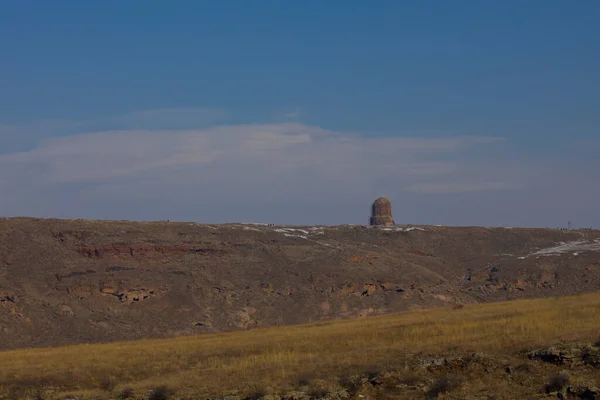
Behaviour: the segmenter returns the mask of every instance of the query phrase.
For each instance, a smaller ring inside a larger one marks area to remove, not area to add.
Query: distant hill
[[[600,231],[505,228],[416,226],[374,227],[359,226],[299,227],[250,224],[205,225],[192,223],[105,221],[12,218],[0,220],[0,349],[148,338],[157,338],[367,316],[411,309],[512,299],[554,296],[596,291],[600,288]]]

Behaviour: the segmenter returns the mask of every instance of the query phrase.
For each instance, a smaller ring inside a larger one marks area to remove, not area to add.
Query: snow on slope
[[[596,239],[593,241],[588,241],[584,240],[568,242],[561,242],[557,245],[549,248],[542,249],[528,255],[529,256],[551,256],[574,252],[573,255],[577,255],[583,251],[600,251],[600,239]],[[524,259],[526,257],[519,257],[520,259]]]

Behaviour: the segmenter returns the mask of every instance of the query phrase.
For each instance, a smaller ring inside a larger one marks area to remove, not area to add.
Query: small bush
[[[150,395],[148,400],[168,400],[169,396],[172,394],[170,389],[166,386],[162,385],[153,389]]]
[[[356,379],[355,377],[341,377],[338,381],[338,385],[342,388],[346,390],[351,394],[355,393],[360,387],[361,385],[360,379]]]
[[[117,397],[120,400],[124,400],[135,397],[134,396],[134,390],[130,387],[124,387],[119,393]]]
[[[320,399],[324,398],[329,394],[328,390],[322,387],[312,387],[308,392],[307,394],[312,398],[316,399]]]
[[[295,381],[295,386],[298,387],[306,386],[310,385],[311,381],[312,381],[313,377],[308,375],[309,374],[304,374],[299,376],[298,375],[296,382]]]
[[[379,379],[380,385],[383,392],[391,396],[404,391],[404,386],[414,387],[423,382],[423,378],[411,372],[397,371],[398,372],[383,374]]]
[[[338,392],[344,390],[348,390],[348,388],[341,384],[339,376],[331,376],[326,379],[314,379],[311,383],[307,391],[308,395],[314,398],[323,398],[332,393]]]
[[[514,366],[508,365],[505,368],[505,372],[508,374],[519,374],[532,375],[538,373],[539,369],[535,364],[525,363],[520,363]]]
[[[245,398],[245,400],[257,400],[267,395],[267,393],[265,389],[260,387],[254,387],[250,392]]]
[[[365,369],[365,376],[369,381],[373,380],[377,378],[381,375],[381,371],[380,369],[375,367],[370,367],[372,368]]]
[[[415,386],[423,382],[423,377],[420,376],[415,373],[406,373],[399,377],[398,379],[398,383],[409,386]]]
[[[562,372],[561,373],[551,376],[548,383],[545,388],[546,392],[547,393],[561,391],[569,384],[570,380],[569,376],[566,373]]]
[[[454,304],[452,307],[453,310],[460,310],[464,308],[464,305],[462,304]]]
[[[104,391],[111,392],[114,388],[116,384],[115,380],[111,377],[107,377],[100,380],[99,385],[100,389]]]
[[[440,394],[447,393],[452,391],[460,387],[461,382],[459,378],[455,376],[443,376],[439,378],[432,384],[427,393],[427,398],[432,399],[438,398]]]
[[[8,392],[7,391],[6,399],[11,400],[19,400],[23,396],[22,392],[14,388],[10,388]]]

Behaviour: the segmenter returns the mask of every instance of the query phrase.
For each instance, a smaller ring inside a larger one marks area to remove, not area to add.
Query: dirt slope
[[[600,231],[561,231],[549,229],[407,226],[372,228],[360,226],[310,227],[285,227],[248,224],[202,225],[196,223],[101,221],[13,218],[0,220],[0,349],[131,339],[165,337],[372,315],[413,308],[588,292],[600,289]]]

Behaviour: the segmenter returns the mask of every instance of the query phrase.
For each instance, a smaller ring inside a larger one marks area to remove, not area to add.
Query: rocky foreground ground
[[[198,396],[210,400],[332,400],[417,399],[493,400],[508,399],[566,399],[593,400],[600,399],[600,349],[593,343],[572,343],[564,345],[544,347],[519,354],[509,358],[500,358],[481,353],[447,356],[415,356],[402,367],[384,371],[375,367],[365,373],[352,375],[333,382],[325,380],[298,380],[296,390],[279,393],[268,387],[257,387],[253,392],[214,397],[208,396]],[[159,386],[147,392],[140,393],[128,388],[121,389],[116,398],[162,400],[179,398],[174,391],[167,386]],[[490,381],[495,381],[494,387],[486,386]]]
[[[205,225],[194,223],[102,221],[13,218],[0,220],[0,349],[59,345],[132,339],[169,337],[376,315],[412,309],[512,299],[554,296],[596,291],[600,286],[600,231],[506,228],[415,226],[376,228],[361,226],[329,226],[297,227],[250,224]]]
[[[0,352],[0,399],[93,400],[133,399],[140,400],[302,400],[451,399],[460,400],[571,399],[598,399],[600,395],[600,292],[573,296],[447,306],[362,318],[157,340],[146,340],[37,349],[24,349]]]
[[[401,366],[389,370],[384,366],[374,366],[362,373],[337,378],[308,376],[297,380],[293,390],[281,391],[265,385],[256,385],[248,390],[228,390],[231,394],[218,396],[202,394],[183,394],[168,385],[157,385],[151,390],[141,390],[121,385],[120,390],[111,380],[99,380],[100,391],[91,396],[78,394],[60,394],[60,388],[44,387],[42,381],[19,385],[0,386],[0,399],[41,399],[84,400],[88,399],[105,400],[190,400],[194,399],[213,400],[347,400],[414,399],[493,400],[533,399],[551,399],[596,400],[600,398],[600,344],[576,342],[557,346],[549,346],[503,357],[493,356],[479,351],[462,355],[434,356],[413,355]],[[235,381],[230,384],[235,387]]]

